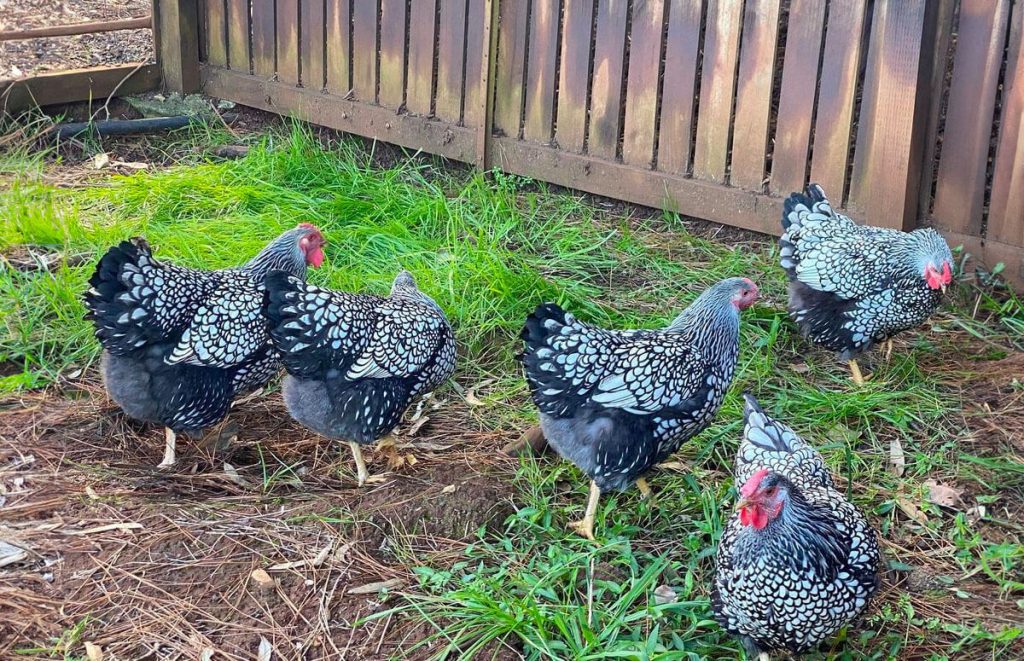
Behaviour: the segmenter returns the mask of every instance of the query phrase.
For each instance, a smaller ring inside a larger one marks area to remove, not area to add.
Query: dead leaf
[[[242,486],[246,484],[244,479],[233,465],[225,462],[223,466],[224,472],[228,479]]]
[[[453,484],[445,486],[441,491],[441,494],[450,494],[455,492],[456,490],[456,485]]]
[[[216,651],[212,648],[204,648],[201,653],[199,659],[201,661],[212,661],[213,656]]]
[[[927,517],[924,512],[919,509],[915,504],[903,497],[897,497],[896,502],[900,509],[911,519],[921,525],[925,525],[927,522]]]
[[[678,596],[675,590],[669,586],[663,584],[655,588],[654,593],[654,600],[657,605],[662,605],[675,602],[678,600]]]
[[[0,567],[2,567],[22,561],[28,557],[28,553],[26,549],[20,547],[2,540],[0,540]]]
[[[110,162],[110,155],[104,152],[101,152],[93,157],[91,164],[92,168],[98,170],[108,166]]]
[[[965,513],[967,519],[969,523],[973,524],[983,519],[986,515],[987,511],[985,505],[977,505],[969,508]]]
[[[415,420],[410,426],[406,432],[407,436],[413,436],[430,420],[430,416],[422,416]]]
[[[351,588],[347,591],[347,594],[371,594],[379,592],[383,590],[401,587],[404,583],[403,579],[396,578],[383,581],[370,583],[364,585]]]
[[[893,438],[890,443],[889,462],[888,468],[890,473],[896,476],[903,476],[905,472],[905,458],[900,440],[897,438]]]
[[[328,556],[333,546],[333,542],[324,547],[312,560],[304,560],[275,564],[268,569],[271,571],[286,570],[298,568],[306,566],[316,567],[322,564]]]
[[[91,500],[99,500],[100,498],[93,488],[87,485],[85,488],[85,492]]]
[[[264,637],[261,636],[257,654],[257,661],[268,661],[272,658],[273,650],[272,644]]]
[[[794,372],[798,374],[805,374],[810,372],[810,367],[805,363],[795,363],[789,365],[789,369]]]
[[[117,160],[110,164],[114,166],[136,171],[148,169],[150,167],[148,163],[142,162],[128,162]]]
[[[84,644],[87,658],[91,661],[103,661],[104,655],[103,651],[99,646],[91,642],[85,642]]]
[[[142,524],[133,522],[123,523],[109,524],[78,531],[70,530],[63,531],[64,535],[77,536],[117,530],[122,531],[135,530],[143,528]]]
[[[267,588],[274,585],[274,579],[269,575],[267,571],[261,568],[257,568],[252,571],[250,575],[251,579],[257,583],[260,587]]]
[[[493,384],[497,380],[493,378],[488,378],[467,390],[464,396],[466,403],[472,406],[484,406],[487,404],[477,397],[476,393]]]
[[[928,488],[929,496],[929,501],[937,505],[945,507],[955,508],[963,504],[962,498],[963,490],[939,483],[934,480],[928,480],[923,483]]]
[[[335,562],[344,562],[347,558],[349,552],[352,544],[348,543],[343,544],[334,552],[332,560]]]

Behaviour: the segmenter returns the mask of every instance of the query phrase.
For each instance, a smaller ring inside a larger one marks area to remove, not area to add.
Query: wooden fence
[[[163,80],[170,88],[205,93],[373,138],[608,196],[767,233],[778,233],[782,197],[812,181],[821,183],[833,202],[865,222],[906,229],[931,224],[990,266],[1003,261],[1008,278],[1024,285],[1024,29],[1024,5],[1016,0],[155,0]]]

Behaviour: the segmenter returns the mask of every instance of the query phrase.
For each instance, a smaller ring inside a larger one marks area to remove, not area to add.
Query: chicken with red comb
[[[746,394],[745,432],[736,457],[735,476],[741,498],[720,539],[711,604],[717,621],[728,631],[737,636],[750,658],[765,658],[770,650],[804,653],[829,639],[863,612],[879,587],[879,549],[876,537],[860,510],[835,489],[832,478],[819,453],[786,425],[769,417],[754,398]]]

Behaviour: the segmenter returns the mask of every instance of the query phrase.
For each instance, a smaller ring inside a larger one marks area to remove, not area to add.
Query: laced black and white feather
[[[930,228],[921,228],[908,233],[893,229],[857,225],[848,217],[835,211],[819,185],[810,184],[806,194],[795,193],[785,200],[782,221],[784,232],[780,240],[781,264],[790,282],[789,312],[805,336],[848,359],[901,331],[917,326],[932,314],[941,301],[941,291],[928,288],[922,276],[926,263],[931,262],[940,267],[943,261],[953,263],[949,246],[936,231]]]
[[[729,519],[719,544],[712,604],[717,621],[729,632],[738,636],[750,655],[781,648],[797,654],[813,649],[858,617],[878,590],[880,554],[875,534],[859,510],[837,490],[819,453],[803,441],[790,427],[767,416],[753,397],[746,396],[746,426],[734,469],[737,486],[763,468],[771,472],[765,479],[774,487],[787,490],[789,499],[777,517],[761,530],[741,524],[738,511]]]

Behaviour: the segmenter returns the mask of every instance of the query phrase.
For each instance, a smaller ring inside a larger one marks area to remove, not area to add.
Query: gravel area
[[[152,31],[143,29],[74,36],[0,42],[0,80],[15,78],[46,72],[154,60]],[[141,17],[151,14],[152,0],[0,0],[0,30],[22,29],[103,20],[111,20]]]

